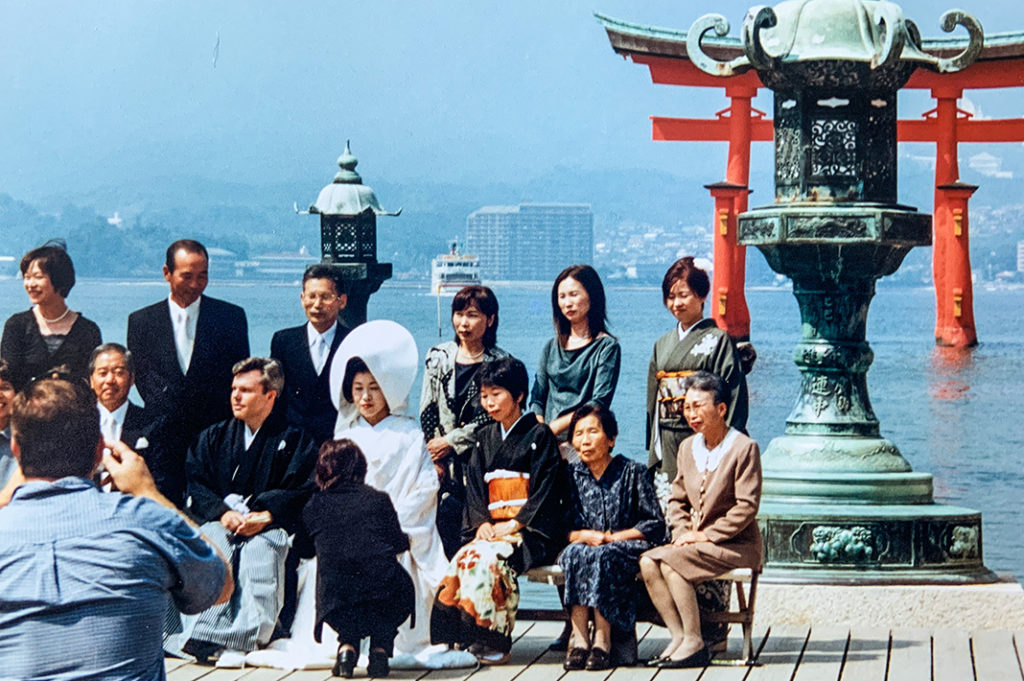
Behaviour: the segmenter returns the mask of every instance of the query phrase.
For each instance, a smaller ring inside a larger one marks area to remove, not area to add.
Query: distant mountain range
[[[162,261],[164,247],[175,238],[191,235],[245,257],[266,252],[294,252],[304,245],[315,254],[319,248],[319,221],[315,216],[296,215],[292,205],[307,209],[330,176],[255,185],[216,181],[176,174],[125,186],[102,186],[73,195],[64,193],[30,203],[0,194],[0,230],[4,245],[0,254],[17,255],[53,236],[65,237],[82,274],[128,276],[138,273],[149,276]],[[427,277],[430,259],[452,238],[464,238],[466,215],[481,206],[541,202],[576,202],[592,204],[597,242],[612,227],[630,223],[671,227],[710,223],[713,203],[703,185],[723,179],[725,158],[722,145],[704,149],[680,145],[680,172],[675,174],[645,169],[591,170],[560,166],[519,182],[442,183],[426,181],[396,181],[364,174],[364,182],[374,189],[381,204],[391,211],[403,208],[402,216],[378,218],[378,258],[394,264],[396,275]],[[1024,202],[1024,152],[1019,145],[965,145],[960,149],[963,180],[981,185],[971,204],[975,254],[983,241],[987,251],[1024,238],[1024,227],[1002,226],[1003,236],[990,243],[980,217],[999,207]],[[917,145],[900,150],[900,200],[930,213],[933,190],[932,147]],[[750,200],[752,207],[771,202],[770,160],[758,155],[750,185],[756,190]],[[928,249],[916,249],[906,264],[924,265],[931,258]],[[768,152],[768,145],[757,145],[754,154]],[[107,222],[115,213],[122,219],[120,225]]]

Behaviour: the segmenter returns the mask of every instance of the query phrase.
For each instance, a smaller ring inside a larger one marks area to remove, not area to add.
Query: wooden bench
[[[754,664],[754,654],[752,637],[757,585],[760,572],[747,568],[738,568],[719,575],[714,579],[733,582],[736,586],[737,609],[720,612],[702,612],[702,617],[707,621],[719,623],[736,623],[742,625],[743,641],[742,653],[747,665]],[[564,574],[557,564],[533,568],[525,573],[527,580],[531,582],[558,586],[564,584]],[[550,619],[565,619],[564,613],[559,613],[560,617],[550,617]]]

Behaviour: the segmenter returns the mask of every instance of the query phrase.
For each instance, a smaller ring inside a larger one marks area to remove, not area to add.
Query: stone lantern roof
[[[340,168],[333,181],[321,190],[316,201],[309,209],[309,213],[327,215],[345,215],[354,216],[370,210],[377,215],[398,216],[401,212],[401,208],[396,212],[389,212],[380,205],[372,188],[363,184],[361,176],[354,170],[359,160],[351,153],[349,141],[345,141],[347,146],[337,162]]]

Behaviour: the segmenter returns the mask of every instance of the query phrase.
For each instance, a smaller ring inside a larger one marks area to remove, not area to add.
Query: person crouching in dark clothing
[[[414,612],[414,587],[410,576],[396,559],[396,555],[409,549],[409,538],[402,532],[396,512],[387,494],[364,484],[367,468],[365,456],[352,439],[326,441],[319,450],[315,479],[318,489],[302,511],[303,526],[296,536],[295,544],[301,557],[317,556],[316,623],[313,636],[320,643],[324,622],[337,632],[339,645],[333,675],[351,678],[358,655],[360,640],[369,636],[370,650],[367,672],[370,677],[387,676],[398,626]]]

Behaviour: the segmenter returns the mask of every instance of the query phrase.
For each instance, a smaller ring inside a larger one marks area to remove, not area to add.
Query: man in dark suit
[[[347,303],[347,296],[342,282],[328,265],[315,264],[307,268],[303,276],[301,302],[308,321],[303,325],[276,331],[272,339],[270,355],[283,365],[285,378],[282,406],[289,424],[305,429],[313,435],[318,444],[332,438],[337,414],[330,396],[329,377],[331,362],[339,345],[349,330],[338,321],[340,313]]]
[[[169,493],[176,493],[180,496],[181,490],[175,489],[173,480],[169,479],[168,465],[160,445],[163,438],[157,422],[148,415],[145,409],[129,401],[128,396],[135,381],[135,369],[132,355],[124,346],[117,343],[104,343],[93,350],[88,364],[90,385],[96,397],[101,434],[107,442],[121,441],[144,458],[160,492],[170,498]]]
[[[168,460],[168,474],[177,490],[184,490],[184,466],[185,454],[194,437],[207,426],[231,417],[229,405],[233,364],[249,356],[247,323],[244,310],[238,306],[203,295],[208,282],[209,257],[204,246],[197,241],[184,239],[172,243],[167,250],[163,274],[170,287],[169,298],[131,313],[127,330],[127,346],[133,355],[136,367],[136,385],[148,412],[153,418],[167,424],[164,442]]]

